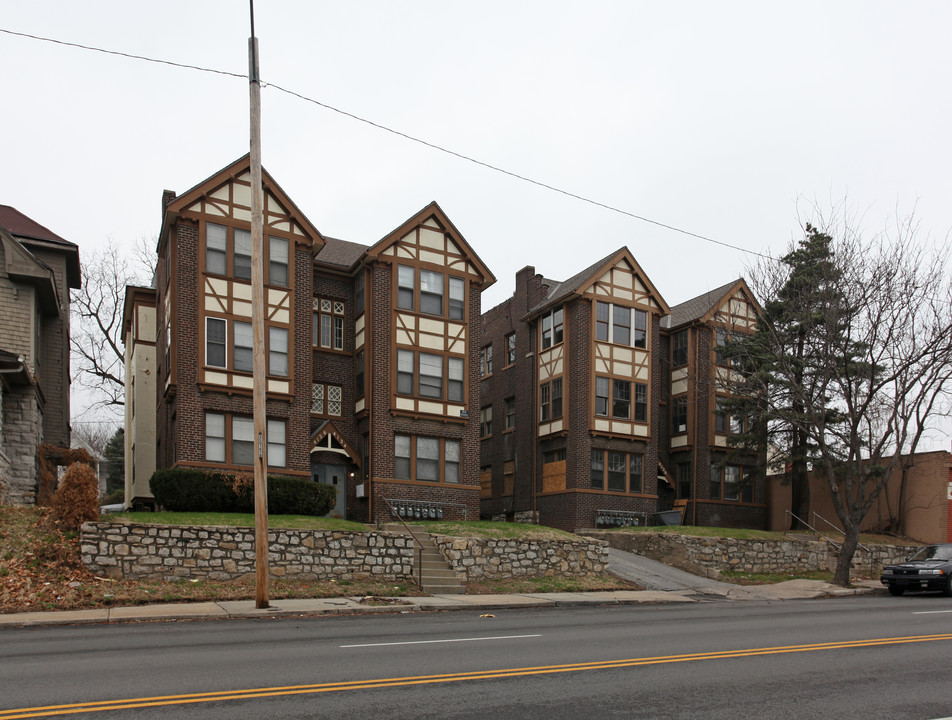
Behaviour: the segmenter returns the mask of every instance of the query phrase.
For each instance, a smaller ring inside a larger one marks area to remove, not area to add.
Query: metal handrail
[[[418,548],[417,560],[418,578],[418,584],[422,589],[422,560],[423,544],[411,528],[397,512],[391,503],[387,498],[381,497],[390,510],[392,516],[397,518],[416,543]]]
[[[788,509],[785,513],[803,524],[818,536],[834,547],[839,552],[840,546],[836,542],[826,536],[807,522]],[[790,531],[785,531],[785,535]]]
[[[829,521],[818,513],[814,511],[812,512],[814,523],[817,519],[821,520],[834,530],[845,535],[845,531],[842,530],[833,523]],[[857,545],[865,550],[865,551],[870,552],[869,548],[861,543],[858,542]]]

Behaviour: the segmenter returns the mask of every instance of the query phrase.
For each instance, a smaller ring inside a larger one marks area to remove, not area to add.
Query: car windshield
[[[948,561],[952,560],[952,545],[934,545],[923,548],[909,559],[912,561],[931,560],[942,561]]]

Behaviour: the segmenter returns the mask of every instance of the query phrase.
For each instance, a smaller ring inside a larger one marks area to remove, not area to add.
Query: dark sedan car
[[[898,596],[909,590],[940,590],[947,596],[952,596],[952,543],[946,544],[929,545],[923,548],[905,562],[884,567],[881,577],[882,584],[886,586],[891,594]]]

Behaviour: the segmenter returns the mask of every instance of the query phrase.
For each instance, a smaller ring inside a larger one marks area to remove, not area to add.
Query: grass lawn
[[[255,514],[196,512],[123,512],[100,516],[100,522],[120,522],[152,524],[229,527],[255,527]],[[368,526],[360,523],[332,518],[297,515],[268,515],[268,526],[272,529],[308,529],[363,532],[369,530]]]

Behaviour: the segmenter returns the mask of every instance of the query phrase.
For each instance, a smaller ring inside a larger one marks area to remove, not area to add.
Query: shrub
[[[176,468],[157,470],[150,479],[150,488],[158,506],[172,512],[230,512],[249,513],[254,511],[254,498],[253,477],[245,473],[234,474],[208,473],[197,470]],[[318,516],[324,515],[334,506],[336,493],[332,486],[320,484],[307,479],[281,476],[268,476],[268,514],[294,514]]]
[[[96,520],[99,515],[99,495],[98,480],[94,471],[89,465],[81,462],[75,462],[69,465],[52,497],[53,519],[60,527],[69,530],[78,530],[83,522]]]

